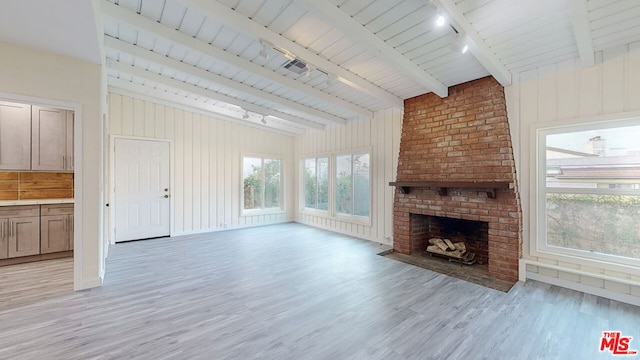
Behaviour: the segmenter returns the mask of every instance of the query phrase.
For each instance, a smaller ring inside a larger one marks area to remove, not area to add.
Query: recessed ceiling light
[[[443,14],[438,14],[436,18],[435,24],[439,27],[441,27],[445,25],[446,23],[446,19]]]

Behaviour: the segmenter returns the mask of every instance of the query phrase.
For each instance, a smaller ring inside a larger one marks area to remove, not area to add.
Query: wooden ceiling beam
[[[197,86],[193,85],[136,67],[123,64],[116,61],[107,61],[108,68],[118,72],[128,74],[132,76],[187,92],[212,99],[241,107],[246,110],[265,115],[271,115],[287,121],[301,125],[306,127],[321,130],[325,129],[323,124],[304,119],[273,109],[261,106]]]
[[[279,122],[271,121],[266,125],[261,123],[259,120],[255,121],[240,119],[231,115],[219,112],[213,104],[209,104],[193,99],[170,93],[141,84],[132,82],[111,76],[108,76],[108,92],[168,106],[179,109],[208,116],[242,125],[256,127],[289,136],[294,136],[306,133],[306,129],[302,127],[297,127],[288,122]]]
[[[295,0],[295,2],[305,7],[309,12],[335,27],[354,40],[365,47],[379,58],[383,60],[408,77],[426,87],[427,92],[433,92],[441,97],[448,97],[448,87],[442,82],[404,56],[391,46],[370,31],[364,26],[345,13],[333,3],[327,1],[309,0]]]
[[[298,103],[282,98],[278,96],[255,88],[247,85],[190,65],[185,63],[142,48],[120,40],[108,36],[104,38],[105,46],[120,51],[165,67],[173,69],[190,75],[194,77],[206,80],[234,90],[278,104],[294,112],[298,112],[306,114],[322,123],[327,121],[336,123],[344,126],[348,122],[344,119]]]
[[[142,30],[182,45],[215,58],[231,66],[254,73],[257,75],[282,84],[284,86],[290,87],[307,95],[330,103],[360,116],[371,118],[374,114],[368,110],[318,90],[289,78],[280,75],[270,70],[210,45],[205,42],[182,33],[176,30],[128,10],[123,7],[104,1],[102,5],[103,14]],[[282,102],[283,106],[288,107],[295,106],[299,111],[310,114],[314,117],[323,116],[322,122],[332,122],[344,125],[347,121],[346,119],[300,104],[291,101],[238,82],[233,81],[235,89],[244,88],[243,92],[253,94],[253,96],[268,96],[270,102]],[[221,81],[232,80],[196,67],[190,66],[191,72],[201,70],[207,74],[215,76]],[[146,49],[142,52],[157,54]]]
[[[569,0],[569,14],[582,66],[587,67],[595,65],[595,57],[590,24],[588,16],[586,0]]]
[[[259,39],[263,39],[279,48],[288,50],[302,60],[335,76],[337,80],[388,105],[398,108],[404,108],[403,100],[374,84],[343,68],[333,63],[321,56],[297,43],[290,40],[228,7],[216,1],[206,0],[179,0],[185,5],[198,9],[206,16],[237,31]]]
[[[460,32],[466,36],[467,43],[469,50],[474,56],[501,85],[509,87],[512,83],[512,74],[489,47],[482,38],[469,21],[459,9],[454,0],[434,0],[434,3],[439,4],[441,9],[446,11],[450,18],[453,26]]]

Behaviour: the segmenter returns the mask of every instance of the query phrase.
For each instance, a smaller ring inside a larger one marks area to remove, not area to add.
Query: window
[[[622,263],[638,263],[640,255],[640,205],[640,126],[635,123],[602,124],[555,129],[543,129],[539,131],[539,164],[538,172],[540,195],[538,199],[538,250]]]
[[[340,155],[336,156],[336,172],[335,194],[336,196],[335,210],[337,214],[344,215],[351,215],[369,217],[370,213],[370,155],[367,153],[358,154]]]
[[[313,158],[305,159],[304,164],[304,190],[305,208],[320,210],[328,210],[329,186],[329,160],[326,156],[322,158]]]
[[[281,159],[272,159],[252,157],[243,157],[243,210],[266,210],[281,209],[282,200],[281,189]]]

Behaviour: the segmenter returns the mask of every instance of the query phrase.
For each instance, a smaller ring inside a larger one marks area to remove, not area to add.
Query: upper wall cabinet
[[[61,109],[33,106],[31,126],[32,133],[31,140],[31,170],[37,170],[64,171],[73,171],[73,112]]]
[[[31,105],[7,102],[0,102],[0,170],[29,170],[31,167]]]

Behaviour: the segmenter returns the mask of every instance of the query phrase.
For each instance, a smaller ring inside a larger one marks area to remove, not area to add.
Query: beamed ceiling
[[[525,71],[567,61],[577,61],[583,66],[594,66],[596,52],[640,41],[640,0],[265,0],[100,0],[95,11],[102,14],[108,82],[111,91],[158,99],[217,114],[222,117],[291,134],[303,133],[309,129],[322,129],[329,124],[345,124],[354,119],[372,116],[373,112],[390,107],[402,107],[404,99],[431,92],[446,98],[449,86],[492,75],[504,86],[510,85],[514,77]],[[447,25],[438,28],[434,22],[439,13],[446,17]],[[25,2],[12,1],[11,5],[17,9]],[[459,52],[464,43],[469,47],[466,53]]]

